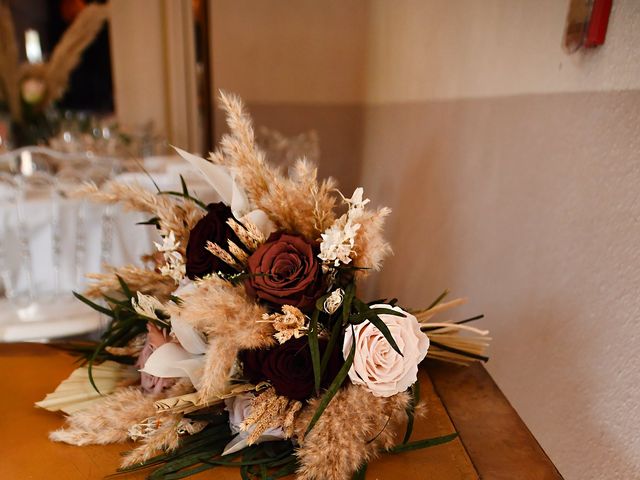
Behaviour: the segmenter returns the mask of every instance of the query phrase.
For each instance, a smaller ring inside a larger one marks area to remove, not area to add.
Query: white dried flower
[[[365,204],[369,203],[369,199],[363,199],[363,187],[358,187],[349,199],[343,197],[344,202],[348,204],[349,208],[348,212],[337,219],[334,222],[321,236],[320,252],[318,257],[326,263],[332,263],[336,267],[341,264],[347,264],[351,262],[351,256],[354,248],[356,235],[361,226],[358,222],[364,211]]]
[[[341,305],[343,301],[344,295],[344,289],[338,288],[331,293],[326,299],[323,305],[324,311],[331,315],[336,312]]]
[[[137,292],[137,299],[132,297],[131,302],[133,309],[139,314],[146,317],[157,320],[161,320],[157,314],[158,311],[168,317],[163,305],[158,299],[152,296]]]
[[[173,231],[170,231],[167,235],[163,237],[163,243],[161,244],[154,242],[155,245],[158,251],[163,252],[172,252],[177,250],[180,246],[180,242],[175,242],[175,235]]]
[[[176,430],[179,435],[193,435],[200,432],[207,426],[208,422],[195,420],[188,418],[182,418],[179,423]]]
[[[132,425],[128,430],[128,436],[134,441],[144,440],[154,434],[156,430],[160,427],[162,422],[154,416],[145,419],[141,422],[137,424]]]
[[[163,237],[163,243],[161,244],[154,242],[155,245],[158,251],[162,252],[166,264],[160,267],[160,271],[162,275],[171,277],[178,285],[186,274],[186,266],[182,255],[178,250],[180,243],[175,241],[175,235],[173,231],[171,231]]]
[[[292,338],[299,338],[305,334],[307,330],[305,326],[306,319],[303,313],[296,307],[289,305],[285,305],[281,308],[283,313],[263,314],[263,321],[272,323],[276,332],[273,337],[281,344]]]

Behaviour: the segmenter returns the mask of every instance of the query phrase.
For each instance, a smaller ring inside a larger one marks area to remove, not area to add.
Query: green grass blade
[[[312,418],[307,428],[305,435],[309,433],[315,425],[329,403],[341,386],[348,374],[348,372],[353,362],[355,351],[355,340],[352,344],[350,352],[346,360],[333,381],[321,399],[317,409]]]
[[[316,309],[315,309],[311,317],[308,334],[308,341],[310,350],[314,376],[314,382],[316,395],[319,395],[321,380],[321,374],[320,355],[318,337],[318,320],[320,312]]]
[[[74,291],[73,290],[73,295],[79,300],[98,312],[113,318],[115,315],[113,311],[94,302],[90,300],[84,296]]]
[[[352,477],[352,480],[365,480],[366,476],[366,472],[368,467],[368,463],[366,463],[360,467],[354,474]]]
[[[411,397],[410,402],[407,408],[407,426],[404,438],[403,439],[402,444],[407,444],[409,440],[412,433],[414,422],[414,416],[415,408],[419,402],[420,396],[420,389],[419,380],[415,380],[417,381],[411,386]]]
[[[451,441],[455,439],[458,435],[457,431],[456,433],[438,437],[411,442],[406,444],[400,445],[391,448],[386,452],[393,453],[401,453],[443,444]]]
[[[429,305],[426,310],[428,310],[434,307],[440,303],[449,293],[449,291],[450,290],[446,289]]]

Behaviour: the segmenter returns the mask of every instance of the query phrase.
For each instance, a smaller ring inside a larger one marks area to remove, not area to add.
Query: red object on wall
[[[595,0],[592,9],[592,11],[584,42],[584,47],[595,47],[603,44],[605,40],[612,4],[612,0]]]

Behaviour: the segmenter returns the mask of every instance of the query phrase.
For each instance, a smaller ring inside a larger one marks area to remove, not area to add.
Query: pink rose
[[[343,349],[344,359],[348,356],[355,340],[355,354],[353,363],[349,371],[349,376],[352,383],[363,386],[374,395],[380,397],[388,397],[404,391],[417,380],[418,365],[426,356],[429,345],[429,339],[420,329],[420,324],[414,316],[397,307],[381,304],[370,307],[392,309],[405,315],[404,317],[385,314],[379,314],[380,319],[386,324],[403,355],[397,353],[377,328],[368,321],[346,328]]]

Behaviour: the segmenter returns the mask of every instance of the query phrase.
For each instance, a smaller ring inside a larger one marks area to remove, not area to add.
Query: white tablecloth
[[[98,316],[87,310],[85,306],[71,297],[71,290],[82,291],[86,284],[85,273],[101,271],[101,262],[105,260],[112,265],[141,264],[140,256],[153,252],[153,241],[160,240],[154,227],[135,223],[148,220],[151,215],[134,212],[124,212],[120,206],[107,206],[80,200],[63,199],[60,203],[59,217],[60,227],[60,268],[56,271],[53,251],[52,202],[48,196],[39,196],[25,202],[22,215],[24,233],[23,238],[28,239],[29,255],[24,254],[25,247],[21,246],[16,204],[0,200],[0,275],[4,275],[5,289],[13,287],[12,299],[0,301],[0,341],[9,341],[57,337],[83,333],[99,327]],[[209,187],[184,163],[171,159],[164,162],[164,173],[153,173],[154,180],[162,190],[180,190],[179,173],[183,174],[192,192],[197,192],[202,200],[208,202],[217,200]],[[146,174],[128,173],[120,176],[117,180],[130,183],[138,183],[154,192],[156,188]],[[31,303],[27,297],[29,283],[28,270],[31,274],[32,290],[35,294]],[[84,243],[84,253],[79,244]]]

